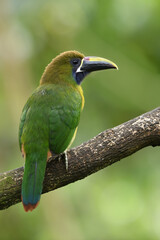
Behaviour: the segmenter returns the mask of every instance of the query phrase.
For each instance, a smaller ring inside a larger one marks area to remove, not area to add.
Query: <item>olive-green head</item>
[[[44,72],[40,81],[40,84],[50,83],[67,82],[74,84],[80,85],[85,76],[94,71],[106,69],[112,69],[110,68],[118,69],[118,67],[112,62],[104,58],[96,57],[86,57],[82,54],[77,51],[67,51],[62,53],[52,60],[51,62],[46,68]]]

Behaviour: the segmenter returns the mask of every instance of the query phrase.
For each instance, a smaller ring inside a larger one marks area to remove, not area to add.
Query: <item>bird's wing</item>
[[[49,145],[51,152],[56,153],[60,153],[64,151],[69,145],[73,137],[79,122],[81,109],[82,101],[81,96],[76,92],[72,91],[68,94],[63,94],[63,99],[61,99],[60,104],[56,105],[55,107],[54,103],[51,107],[49,117]]]
[[[20,150],[22,150],[22,143],[21,139],[23,131],[23,129],[25,122],[27,113],[29,109],[29,103],[27,102],[22,111],[21,118],[20,117],[19,131],[19,142]]]
[[[49,139],[49,148],[51,152],[56,153],[61,153],[67,148],[71,141],[73,137],[79,122],[82,103],[82,99],[79,93],[74,89],[66,89],[66,87],[51,85],[42,86],[38,87],[31,96],[28,100],[22,112],[19,129],[19,138],[20,150],[22,147],[22,140],[23,131],[30,107],[33,109],[33,104],[35,110],[40,107],[41,109],[41,115],[48,119]]]

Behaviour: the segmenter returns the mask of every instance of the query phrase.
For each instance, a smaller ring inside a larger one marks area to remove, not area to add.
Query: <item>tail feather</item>
[[[24,204],[23,199],[22,197],[22,202],[24,209],[26,212],[34,210],[38,205],[39,204],[39,200],[36,204],[30,204],[30,203],[26,205]]]
[[[30,211],[31,211],[36,208],[39,202],[42,191],[46,165],[47,153],[42,155],[43,154],[37,153],[33,153],[31,154],[26,154],[25,167],[22,185],[22,188],[21,197],[25,212]]]

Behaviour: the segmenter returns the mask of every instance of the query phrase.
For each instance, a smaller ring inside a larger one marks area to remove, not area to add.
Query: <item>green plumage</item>
[[[33,210],[39,201],[42,190],[47,159],[50,153],[58,154],[64,152],[71,142],[76,132],[80,117],[80,113],[83,108],[84,102],[83,92],[80,84],[86,75],[93,71],[110,68],[117,68],[117,66],[112,62],[102,58],[92,57],[87,57],[76,51],[69,51],[61,54],[51,61],[51,62],[46,68],[40,81],[40,86],[36,89],[28,100],[22,112],[19,128],[19,142],[21,151],[25,158],[25,164],[24,175],[22,185],[22,200],[25,211]]]
[[[42,189],[42,185],[43,181],[47,158],[47,152],[50,151],[57,154],[63,152],[67,147],[71,141],[79,122],[80,115],[82,104],[82,99],[80,94],[72,85],[66,84],[43,84],[42,86],[38,87],[31,97],[30,97],[25,106],[22,112],[19,134],[20,144],[21,149],[23,143],[25,143],[24,148],[26,154],[25,169],[22,188],[23,189],[22,194],[24,204],[26,205],[30,203],[35,204],[39,200]]]
[[[54,153],[60,153],[64,151],[69,144],[78,125],[79,121],[82,104],[82,100],[81,96],[77,90],[71,86],[67,85],[59,85],[48,84],[39,86],[27,102],[22,112],[22,114],[19,134],[20,143],[20,147],[23,142],[25,142],[25,150],[27,153],[31,149],[37,150],[37,146],[39,150],[41,144]]]

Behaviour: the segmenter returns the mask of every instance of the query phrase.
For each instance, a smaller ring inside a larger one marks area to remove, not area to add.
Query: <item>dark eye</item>
[[[75,58],[71,60],[71,64],[74,66],[79,66],[81,61],[79,58]]]

